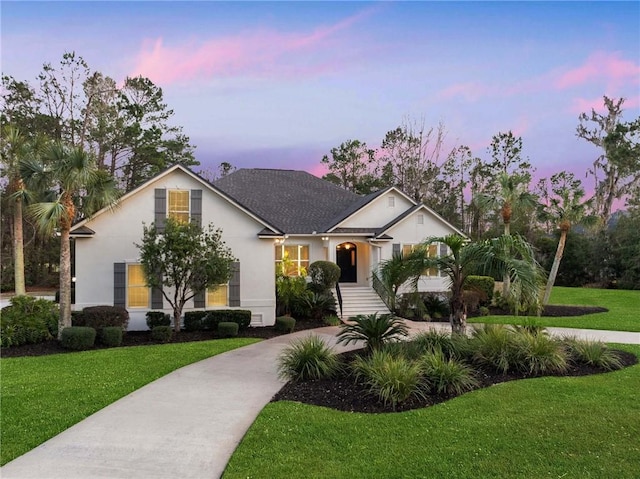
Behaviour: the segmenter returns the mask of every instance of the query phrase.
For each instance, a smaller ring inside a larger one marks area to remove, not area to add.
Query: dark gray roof
[[[355,211],[372,199],[366,200],[370,195],[364,197],[348,191],[303,171],[264,169],[240,169],[214,182],[213,185],[222,191],[241,205],[281,231],[290,234],[307,234],[324,232],[328,228]]]
[[[342,211],[330,220],[328,224],[325,225],[325,229],[328,230],[348,217],[353,214],[360,209],[385,192],[393,187],[388,187],[383,189],[376,191],[368,195],[362,196],[358,195],[358,199],[351,204],[347,209]]]

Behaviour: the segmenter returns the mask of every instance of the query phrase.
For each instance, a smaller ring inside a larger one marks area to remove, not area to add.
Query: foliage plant
[[[358,356],[352,364],[354,374],[368,385],[370,392],[386,404],[391,404],[393,408],[413,396],[419,396],[423,395],[421,380],[421,369],[419,364],[399,355],[394,355],[388,351],[376,349],[368,356]]]
[[[513,369],[516,369],[518,356],[516,351],[517,347],[513,330],[507,326],[488,324],[474,330],[472,337],[473,361],[481,366],[488,367],[504,374]]]
[[[231,267],[235,259],[231,251],[222,239],[222,230],[216,228],[211,224],[205,229],[193,222],[183,223],[171,218],[167,218],[162,232],[156,225],[143,226],[142,242],[136,245],[140,251],[140,260],[144,270],[148,286],[162,289],[162,293],[173,309],[173,319],[175,331],[179,334],[182,312],[185,304],[199,292],[215,285],[227,283],[232,275]]]
[[[347,323],[340,325],[340,331],[338,334],[338,343],[347,345],[353,342],[363,341],[367,349],[372,350],[378,349],[388,342],[401,339],[408,335],[408,329],[403,320],[390,314],[382,314],[374,313],[370,315],[359,315],[350,319]]]
[[[151,330],[157,326],[170,326],[171,322],[170,315],[161,311],[149,311],[145,314],[147,327]],[[185,317],[185,328],[188,329],[186,326],[186,314]]]
[[[294,341],[286,348],[283,351],[278,358],[278,370],[281,378],[299,381],[322,379],[329,378],[335,375],[341,368],[341,364],[339,358],[324,342],[319,336],[312,334]]]
[[[340,277],[341,272],[339,266],[333,262],[325,261],[315,261],[309,265],[308,272],[314,291],[318,293],[324,293],[328,292],[333,288],[334,288]]]
[[[589,365],[609,370],[621,369],[622,365],[620,359],[616,353],[607,347],[607,345],[598,341],[583,340],[579,340],[575,338],[565,338],[564,345],[567,351],[570,361]]]
[[[96,330],[90,327],[74,326],[63,329],[60,339],[60,343],[64,348],[79,351],[89,349],[93,347],[96,339]]]
[[[531,332],[526,330],[515,331],[515,337],[516,349],[517,363],[522,371],[528,374],[537,375],[560,373],[564,372],[568,366],[567,352],[559,341],[540,331]]]
[[[283,274],[276,274],[276,306],[277,314],[282,315],[291,314],[296,304],[304,300],[311,292],[307,290],[305,278],[300,276],[290,276]]]
[[[106,306],[93,306],[83,308],[82,313],[74,317],[72,322],[74,326],[87,326],[99,330],[105,327],[117,326],[126,331],[129,319],[129,312],[125,309],[120,307],[104,305]]]
[[[276,318],[275,323],[275,329],[283,332],[290,333],[294,332],[296,321],[293,317],[287,316],[281,316]]]
[[[151,331],[151,338],[156,341],[163,343],[168,343],[171,339],[173,335],[173,331],[170,326],[155,326]]]
[[[122,344],[123,334],[123,328],[116,326],[109,326],[100,329],[97,334],[98,339],[100,343],[108,347],[117,347]]]
[[[238,323],[234,322],[227,322],[223,321],[218,323],[217,328],[218,333],[221,337],[226,338],[235,337],[238,335],[239,327]]]
[[[10,301],[10,305],[2,309],[0,316],[0,340],[2,347],[16,346],[29,343],[38,343],[57,335],[59,311],[56,303],[43,299],[37,299],[30,296],[14,296]]]
[[[426,353],[420,358],[419,363],[423,376],[423,381],[428,389],[439,394],[452,395],[458,395],[478,387],[478,383],[473,368],[460,360],[453,357],[447,357],[440,349],[436,348],[431,352]]]
[[[343,323],[342,322],[339,317],[334,314],[332,314],[323,317],[323,321],[326,325],[331,326],[338,326]]]

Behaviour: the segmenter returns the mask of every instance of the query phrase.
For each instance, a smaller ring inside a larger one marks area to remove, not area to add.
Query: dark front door
[[[344,283],[353,283],[357,282],[357,252],[356,245],[352,243],[342,243],[336,247],[336,264],[341,268],[341,274],[339,282]]]

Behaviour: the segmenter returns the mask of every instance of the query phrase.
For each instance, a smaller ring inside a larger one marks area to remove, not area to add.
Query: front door
[[[341,268],[341,275],[339,281],[341,283],[353,283],[357,282],[357,249],[355,244],[351,243],[342,243],[336,247],[336,264]]]

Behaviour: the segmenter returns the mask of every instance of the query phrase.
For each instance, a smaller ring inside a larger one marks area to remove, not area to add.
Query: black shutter
[[[154,220],[156,228],[158,232],[164,232],[167,212],[166,209],[166,189],[155,189],[155,199]]]
[[[113,302],[114,306],[125,308],[126,306],[126,263],[114,263],[114,300]]]
[[[158,287],[151,288],[151,309],[163,309],[163,299],[162,286]],[[157,275],[160,282],[162,279],[161,275]]]
[[[392,254],[393,256],[397,256],[400,255],[401,251],[401,245],[398,243],[394,243],[392,246]]]
[[[229,306],[234,306],[238,307],[241,306],[240,283],[240,262],[233,262],[231,267],[232,275],[229,281]]]
[[[440,257],[444,257],[447,256],[448,252],[448,248],[446,244],[442,243],[440,243],[439,248],[439,255]]]
[[[205,308],[205,293],[206,292],[203,291],[196,293],[193,299],[194,303],[194,308]]]
[[[191,190],[191,196],[190,200],[191,208],[191,216],[190,221],[202,227],[202,190]]]

